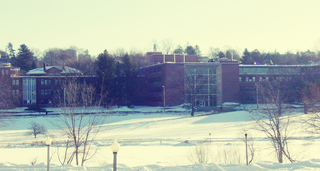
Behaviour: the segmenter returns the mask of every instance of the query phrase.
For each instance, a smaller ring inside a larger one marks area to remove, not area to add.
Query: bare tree
[[[246,130],[243,130],[241,134],[241,137],[243,137],[243,136],[245,133],[247,137],[247,141],[245,138],[242,138],[241,138],[244,143],[248,143],[245,145],[247,145],[248,155],[249,159],[248,157],[248,164],[250,164],[254,159],[255,154],[256,150],[255,146],[254,145],[254,138],[251,136],[252,134]]]
[[[35,139],[37,135],[41,134],[45,135],[47,132],[47,131],[44,126],[42,123],[42,125],[35,122],[31,122],[31,127],[28,129],[31,130],[27,133],[30,135],[34,135]]]
[[[320,87],[318,84],[314,83],[310,83],[309,86],[304,89],[303,94],[303,101],[305,105],[305,113],[309,113],[308,114],[305,120],[302,121],[307,124],[306,130],[310,133],[320,134],[320,112],[319,114],[320,109],[319,105],[320,101]]]
[[[12,83],[12,79],[10,79],[9,75],[2,75],[0,78],[0,108],[3,109],[8,109],[13,108],[15,107],[15,103],[19,101],[19,91],[15,89],[13,89],[12,85],[11,87]]]
[[[208,56],[211,60],[212,59],[218,60],[219,56],[220,49],[218,48],[210,47],[208,52]]]
[[[172,39],[164,39],[160,41],[159,41],[155,39],[152,40],[153,45],[153,49],[160,52],[165,53],[163,54],[168,54],[172,52],[173,50],[173,46]]]
[[[192,164],[207,163],[211,160],[211,151],[208,145],[203,144],[199,144],[194,146],[189,149],[189,154],[188,152],[187,158]]]
[[[76,80],[72,80],[66,82],[63,87],[62,92],[56,94],[56,105],[62,108],[63,111],[55,125],[64,133],[67,138],[65,142],[66,142],[65,156],[62,160],[63,165],[66,160],[68,164],[72,162],[75,157],[76,166],[80,164],[83,166],[84,162],[92,158],[96,153],[97,148],[93,149],[93,143],[96,137],[100,130],[101,125],[104,121],[104,118],[99,108],[103,94],[96,94],[96,90],[92,85],[88,85],[84,82],[85,83],[80,83]],[[68,153],[69,148],[73,149],[71,153]]]
[[[288,144],[289,136],[290,136],[288,127],[292,123],[290,113],[285,103],[287,102],[288,97],[286,93],[286,86],[285,82],[281,81],[278,79],[273,79],[273,81],[268,81],[261,83],[256,84],[256,87],[259,94],[258,99],[259,105],[262,104],[264,105],[264,109],[260,109],[256,112],[252,114],[252,118],[256,124],[256,128],[266,134],[270,141],[276,153],[276,156],[279,163],[283,163],[283,155],[291,162],[296,161],[290,156]]]

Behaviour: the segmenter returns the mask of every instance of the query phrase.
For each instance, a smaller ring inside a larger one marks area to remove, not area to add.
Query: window
[[[268,72],[268,68],[257,68],[257,73],[260,74],[267,74]]]
[[[12,80],[12,85],[19,85],[19,80]]]
[[[23,78],[23,103],[26,104],[35,104],[36,102],[36,79],[34,78]]]
[[[242,68],[242,71],[240,68],[239,72],[242,73],[255,73],[256,72],[256,68]]]
[[[44,79],[41,79],[41,85],[44,85]]]
[[[216,84],[217,81],[216,76],[217,75],[209,75],[209,84]]]
[[[197,74],[207,74],[208,72],[207,68],[197,68],[196,71]]]
[[[216,68],[209,68],[209,74],[216,74]]]
[[[14,96],[20,95],[19,94],[19,90],[13,90],[12,92]]]
[[[150,83],[160,83],[161,81],[161,77],[157,77],[153,78],[150,78]]]
[[[7,69],[6,71],[6,75],[8,75],[9,74]]]

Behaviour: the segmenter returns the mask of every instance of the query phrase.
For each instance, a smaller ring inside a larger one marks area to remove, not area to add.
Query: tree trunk
[[[195,111],[195,107],[193,106],[192,105],[191,116],[194,116]]]
[[[281,135],[279,127],[280,124],[280,120],[279,115],[276,119],[276,126],[277,136],[276,141],[278,144],[277,143],[278,149],[278,162],[281,163],[283,162],[283,149]]]

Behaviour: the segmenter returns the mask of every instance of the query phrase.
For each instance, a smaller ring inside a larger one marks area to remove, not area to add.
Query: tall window
[[[23,104],[28,105],[36,104],[36,78],[23,78]]]
[[[188,78],[190,78],[186,80],[191,80],[187,83],[186,81],[186,85],[187,97],[189,93],[193,91],[190,89],[196,88],[196,94],[197,98],[196,100],[198,105],[205,106],[215,106],[217,101],[216,99],[217,89],[216,85],[217,83],[216,68],[186,68],[186,73]]]

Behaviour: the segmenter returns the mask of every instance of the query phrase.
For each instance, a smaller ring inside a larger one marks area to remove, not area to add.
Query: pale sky
[[[4,51],[9,41],[13,44],[14,49],[18,49],[21,44],[26,44],[30,49],[34,48],[42,51],[52,48],[67,48],[74,45],[79,48],[88,49],[91,55],[96,56],[105,49],[111,52],[123,47],[127,52],[134,48],[143,52],[152,51],[152,40],[171,40],[175,48],[178,44],[184,46],[187,42],[191,45],[198,45],[203,55],[207,54],[210,47],[223,49],[226,45],[239,50],[242,54],[245,47],[250,51],[255,49],[266,52],[276,50],[282,53],[289,51],[293,52],[298,51],[313,50],[316,43],[320,44],[320,0],[193,0],[112,0],[4,0],[0,0],[0,14],[1,18],[0,49]]]

